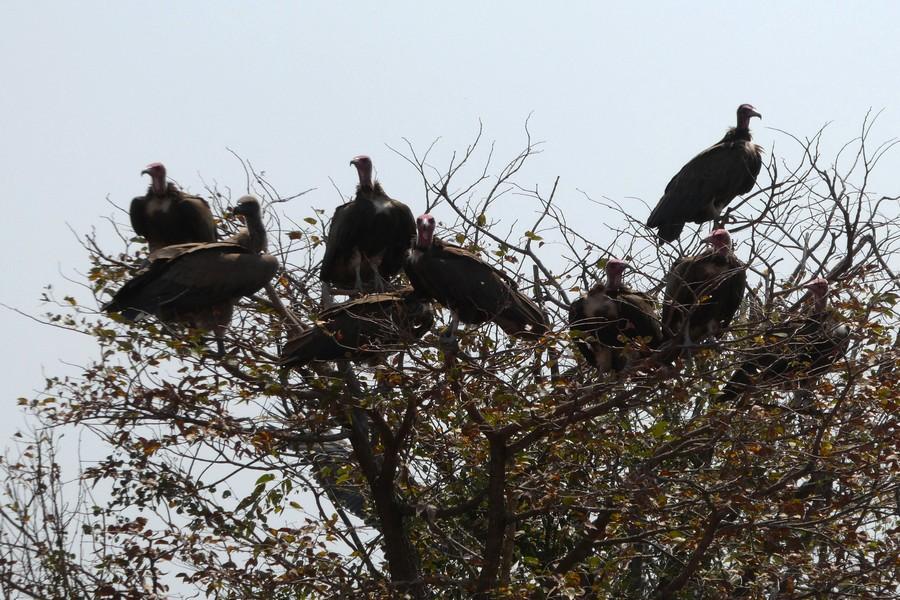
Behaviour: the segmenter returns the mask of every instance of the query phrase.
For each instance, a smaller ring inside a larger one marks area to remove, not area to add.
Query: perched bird
[[[261,208],[259,202],[255,197],[247,195],[240,198],[232,210],[232,214],[239,216],[243,219],[245,225],[225,241],[243,246],[252,252],[267,252],[268,246],[267,236],[261,216]],[[255,229],[251,234],[250,227]]]
[[[569,329],[576,333],[576,346],[586,359],[602,373],[610,371],[620,372],[633,360],[647,353],[641,350],[657,348],[663,339],[653,299],[643,292],[632,290],[622,282],[623,273],[629,265],[624,260],[610,259],[605,266],[606,282],[594,285],[587,295],[573,302],[569,311]],[[635,344],[640,337],[642,348]]]
[[[537,305],[518,290],[515,281],[505,273],[491,266],[470,252],[434,237],[435,221],[431,215],[423,214],[416,220],[417,234],[414,246],[409,252],[404,267],[407,275],[417,294],[424,298],[432,299],[452,310],[451,326],[443,337],[444,342],[453,342],[459,321],[476,326],[492,320],[509,335],[516,337],[538,338],[549,330],[548,321]]]
[[[718,143],[700,153],[685,165],[669,182],[662,197],[648,218],[647,227],[658,228],[658,238],[670,242],[679,237],[686,222],[702,223],[717,219],[724,208],[738,195],[747,193],[753,188],[762,165],[762,148],[753,143],[748,123],[752,117],[762,117],[750,104],[743,104],[737,108],[737,126],[730,129]]]
[[[175,184],[166,182],[166,169],[162,163],[152,163],[141,173],[151,176],[151,183],[145,196],[133,198],[128,212],[134,232],[147,240],[151,252],[170,245],[197,242],[215,242],[217,238],[216,225],[209,207],[204,199],[184,193]]]
[[[663,333],[669,339],[682,337],[684,347],[688,348],[710,336],[719,337],[727,330],[744,297],[746,282],[746,265],[733,254],[729,232],[723,229],[716,229],[704,242],[712,246],[711,250],[696,256],[682,258],[675,262],[666,278],[665,299],[662,314]]]
[[[386,195],[380,183],[372,179],[372,160],[367,156],[359,156],[350,161],[358,170],[359,182],[354,200],[336,208],[331,222],[326,241],[326,249],[321,268],[321,280],[327,284],[360,290],[374,288],[380,290],[386,289],[386,282],[401,270],[404,257],[412,242],[415,232],[415,221],[408,206]]]
[[[434,317],[430,303],[416,296],[412,288],[408,287],[400,290],[382,293],[369,294],[328,308],[318,315],[316,324],[288,341],[281,352],[281,364],[291,367],[299,367],[314,361],[330,361],[348,359],[361,360],[400,350],[412,340],[421,338],[433,325]]]
[[[729,401],[748,391],[760,388],[781,388],[808,383],[829,369],[836,356],[844,350],[849,342],[850,330],[846,324],[842,323],[840,313],[828,304],[829,285],[827,279],[817,278],[806,285],[813,297],[813,305],[806,315],[771,328],[761,334],[763,342],[750,351],[750,357],[737,368],[717,401]]]
[[[219,354],[224,354],[223,336],[228,327],[236,300],[255,293],[269,282],[279,268],[279,261],[274,257],[248,248],[265,248],[265,240],[258,239],[258,235],[265,236],[256,200],[241,202],[236,209],[246,217],[249,236],[248,247],[229,242],[193,243],[166,246],[152,253],[149,264],[123,286],[102,309],[107,312],[119,312],[124,318],[134,321],[150,313],[165,322],[184,323],[195,328],[214,331]]]

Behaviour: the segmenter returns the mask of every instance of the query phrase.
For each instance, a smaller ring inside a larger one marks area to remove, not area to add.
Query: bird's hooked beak
[[[756,110],[752,110],[750,113],[750,117],[756,117],[760,119],[762,119],[762,115],[758,112]]]
[[[141,175],[150,175],[152,176],[149,170],[150,169],[145,169],[141,171]]]

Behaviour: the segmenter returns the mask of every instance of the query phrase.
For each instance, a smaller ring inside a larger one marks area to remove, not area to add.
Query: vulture
[[[417,234],[415,244],[407,254],[404,269],[418,296],[436,301],[450,309],[452,313],[451,325],[442,340],[453,343],[459,322],[476,325],[492,320],[510,336],[537,339],[549,330],[548,321],[538,306],[518,290],[515,281],[505,273],[491,266],[470,252],[434,237],[435,219],[429,214],[423,214],[416,220]]]
[[[287,341],[281,353],[281,364],[290,367],[300,367],[314,361],[331,361],[347,359],[362,360],[401,349],[405,342],[422,337],[433,325],[434,318],[430,303],[417,296],[412,288],[407,287],[396,291],[369,294],[328,308],[319,314],[316,325]]]
[[[828,304],[829,285],[827,279],[817,278],[806,285],[813,297],[813,306],[803,318],[787,322],[768,330],[762,334],[763,343],[750,351],[750,357],[737,368],[722,393],[717,399],[724,402],[736,398],[745,392],[754,389],[757,383],[767,386],[782,387],[810,381],[828,369],[835,358],[849,343],[850,328],[841,322],[839,313]]]
[[[752,117],[762,117],[750,104],[743,104],[737,108],[737,125],[729,130],[718,143],[705,150],[688,162],[669,182],[662,197],[648,218],[647,227],[658,229],[658,237],[664,241],[671,242],[678,238],[686,222],[701,223],[717,219],[724,208],[738,195],[747,193],[753,188],[762,165],[762,148],[753,143],[748,123]]]
[[[252,295],[269,282],[279,268],[279,262],[274,256],[258,253],[239,244],[224,242],[174,244],[151,253],[149,264],[123,285],[102,309],[107,312],[119,312],[126,320],[135,321],[147,314],[154,315],[162,321],[184,323],[199,329],[212,330],[215,334],[219,355],[224,354],[223,336],[229,324],[235,301],[240,297]],[[262,228],[258,203],[252,198],[244,198],[234,211],[247,219],[251,246],[264,248],[265,242],[255,238]]]
[[[665,280],[665,300],[662,313],[663,331],[667,338],[674,339],[682,338],[686,349],[710,336],[721,336],[729,326],[744,296],[746,283],[746,265],[733,254],[729,232],[723,229],[716,229],[703,242],[712,245],[712,249],[697,256],[682,258],[675,262]]]
[[[662,340],[661,329],[653,299],[645,293],[632,290],[622,282],[623,273],[629,265],[624,260],[612,259],[606,263],[606,282],[595,284],[586,295],[571,304],[569,312],[569,326],[571,331],[577,335],[576,346],[586,359],[602,373],[610,371],[620,372],[633,360],[641,356],[641,351],[632,345],[638,338],[650,349],[658,347]]]
[[[373,287],[384,291],[386,281],[395,276],[402,268],[405,255],[411,244],[416,231],[414,218],[408,206],[386,195],[380,183],[372,179],[373,164],[369,156],[358,156],[351,161],[358,171],[359,182],[354,200],[340,206],[335,210],[326,239],[326,249],[321,268],[320,277],[323,282],[344,288],[361,290]]]
[[[225,241],[243,246],[254,253],[266,253],[268,248],[267,236],[261,216],[261,208],[257,199],[252,196],[243,196],[238,201],[231,213],[242,218],[245,225]]]
[[[216,225],[209,207],[205,200],[197,196],[189,195],[180,190],[175,184],[166,182],[166,167],[160,163],[152,163],[141,173],[151,176],[151,183],[145,196],[133,198],[129,211],[131,224],[135,232],[146,239],[151,253],[161,248],[171,245],[198,242],[215,242],[217,238]]]

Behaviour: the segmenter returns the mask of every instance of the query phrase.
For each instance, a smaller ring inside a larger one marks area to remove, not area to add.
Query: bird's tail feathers
[[[657,234],[659,239],[666,242],[672,242],[680,236],[684,227],[684,223],[668,223],[659,225],[658,232]]]
[[[514,299],[498,316],[494,321],[509,335],[515,337],[538,338],[547,333],[549,329],[549,325],[545,316],[538,306],[529,299],[524,297],[514,298]]]

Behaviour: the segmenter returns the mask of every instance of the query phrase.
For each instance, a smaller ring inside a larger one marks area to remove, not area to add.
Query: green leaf
[[[658,439],[664,436],[667,431],[669,426],[669,422],[665,420],[660,420],[652,426],[650,428],[648,431],[652,436]]]
[[[540,236],[531,231],[526,231],[524,235],[530,240],[535,241],[541,241],[543,238]]]
[[[307,223],[312,225],[316,225],[317,223],[316,219],[312,217],[307,217],[303,220]]]
[[[486,225],[487,221],[486,214],[484,213],[480,213],[477,219],[477,222],[478,226],[482,227]]]
[[[275,479],[275,475],[270,473],[268,473],[261,476],[257,479],[256,484],[259,485],[266,483]]]

